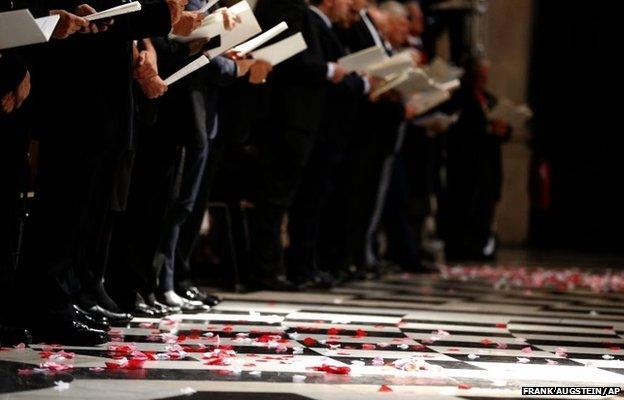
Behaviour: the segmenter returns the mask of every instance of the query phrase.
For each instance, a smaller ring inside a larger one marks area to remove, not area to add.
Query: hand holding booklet
[[[27,8],[20,10],[10,11],[0,13],[0,49],[6,49],[46,42],[50,39],[59,20],[59,15],[53,15],[35,19]]]
[[[372,66],[377,65],[385,61],[389,58],[386,53],[384,48],[380,46],[373,46],[348,55],[338,59],[338,64],[343,67],[352,72],[364,72]]]
[[[90,21],[94,21],[102,19],[106,19],[121,15],[137,12],[141,10],[142,8],[141,4],[137,1],[135,1],[128,3],[124,4],[86,16],[84,18]]]
[[[163,81],[168,85],[170,85],[201,68],[206,65],[210,62],[208,58],[204,54],[198,58],[173,74]]]
[[[251,53],[252,57],[255,59],[260,59],[268,62],[274,66],[286,60],[307,49],[307,45],[301,33],[297,33],[287,38],[258,50]]]
[[[406,99],[415,93],[428,91],[437,89],[434,82],[420,69],[412,68],[389,80],[371,93],[371,97],[375,98],[391,90],[396,90]]]
[[[246,42],[239,45],[233,48],[232,50],[243,55],[244,55],[254,50],[264,44],[289,28],[285,21],[281,23],[267,31]]]

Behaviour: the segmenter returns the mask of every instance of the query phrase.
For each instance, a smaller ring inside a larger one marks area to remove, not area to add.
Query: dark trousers
[[[38,293],[37,300],[29,295],[29,299],[35,301],[30,305],[31,311],[59,317],[72,318],[71,303],[78,294],[80,278],[83,274],[89,260],[93,260],[94,254],[88,254],[93,236],[93,227],[103,221],[110,208],[116,169],[121,152],[114,139],[105,132],[94,132],[90,141],[84,138],[85,131],[77,132],[58,128],[40,141],[38,178],[31,219],[27,227],[24,244],[23,263],[19,273],[20,285],[26,293]],[[42,308],[40,298],[47,299]]]
[[[172,198],[166,214],[162,240],[159,248],[159,252],[162,263],[159,286],[161,292],[174,290],[174,275],[177,268],[188,268],[188,259],[194,243],[188,243],[188,240],[194,242],[193,238],[185,239],[181,250],[184,254],[182,258],[187,261],[187,265],[176,266],[178,248],[183,227],[193,213],[199,195],[201,191],[208,154],[208,146],[202,147],[186,147],[180,173],[178,174],[179,184],[175,194]],[[193,229],[197,222],[193,221],[193,227],[190,226],[186,229]],[[200,232],[198,226],[196,234]]]
[[[3,135],[0,139],[0,323],[7,318],[4,306],[10,305],[14,295],[14,278],[16,264],[19,229],[19,208],[20,203],[19,194],[23,187],[28,137],[28,132],[17,118],[13,116],[0,117],[0,131]]]
[[[316,134],[309,131],[292,127],[278,126],[268,134],[264,141],[259,146],[259,155],[261,174],[261,188],[254,215],[252,240],[253,252],[257,263],[256,274],[266,276],[285,273],[284,258],[284,250],[281,238],[281,226],[284,215],[290,208],[294,200],[304,169],[307,164],[316,140]]]
[[[112,298],[123,307],[129,306],[136,298],[137,293],[144,297],[154,293],[158,285],[159,270],[157,265],[161,264],[154,258],[162,236],[162,228],[171,195],[175,173],[178,148],[166,135],[139,122],[137,132],[137,141],[130,189],[126,211],[118,214],[116,218],[106,279],[106,287]]]

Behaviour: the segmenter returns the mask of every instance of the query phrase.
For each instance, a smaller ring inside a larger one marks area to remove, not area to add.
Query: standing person
[[[253,239],[254,254],[257,264],[254,273],[254,283],[256,287],[278,290],[296,290],[297,286],[287,279],[284,263],[284,251],[280,235],[283,217],[292,205],[304,168],[307,164],[315,143],[322,118],[325,99],[325,81],[340,82],[347,72],[335,63],[325,60],[312,19],[305,0],[259,0],[256,9],[257,18],[265,30],[284,20],[290,28],[279,37],[281,38],[301,31],[308,46],[306,50],[277,66],[268,82],[270,86],[270,108],[266,123],[253,133],[259,136],[259,156],[261,167],[260,195],[256,203]]]
[[[350,160],[349,238],[351,273],[358,277],[363,277],[366,272],[378,273],[380,262],[376,250],[377,246],[375,240],[381,219],[392,171],[393,158],[402,141],[402,135],[399,128],[404,120],[413,117],[413,110],[389,96],[373,101],[364,101],[360,104],[356,127],[356,140],[351,151]],[[366,0],[354,0],[353,7],[359,18],[348,30],[341,33],[344,42],[352,53],[373,46],[383,47],[389,56],[395,52],[388,39],[392,36],[392,28],[389,24],[389,14],[374,7],[369,7]]]
[[[458,122],[451,127],[447,134],[447,180],[445,233],[446,255],[448,259],[484,259],[493,256],[485,251],[489,240],[496,206],[501,197],[502,175],[501,144],[510,138],[511,132],[510,126],[502,121],[489,119],[488,114],[494,107],[498,100],[486,90],[489,68],[487,62],[479,58],[470,58],[465,65],[465,72],[461,89],[456,92],[446,108],[452,113],[457,111],[461,112]]]
[[[0,52],[0,186],[0,270],[1,285],[0,296],[0,345],[12,345],[21,342],[27,343],[31,339],[29,331],[15,326],[26,326],[22,320],[16,316],[21,310],[16,309],[15,300],[21,293],[16,287],[16,271],[19,252],[19,213],[20,193],[24,193],[25,172],[27,153],[32,127],[33,102],[31,96],[31,79],[43,44],[25,49],[4,50]],[[59,20],[52,34],[53,40],[65,39],[79,31],[90,32],[92,27],[85,19],[64,10],[46,8],[47,4],[33,0],[17,0],[0,4],[0,12],[9,11],[27,8],[33,16],[38,17],[54,14],[59,15]]]
[[[46,69],[42,70],[39,108],[41,125],[38,129],[40,148],[40,167],[30,229],[27,233],[24,248],[24,262],[20,269],[20,286],[26,298],[26,313],[35,336],[42,341],[86,345],[105,342],[108,335],[79,322],[82,317],[71,307],[77,293],[75,289],[76,276],[82,276],[86,269],[96,272],[106,253],[105,245],[94,245],[107,225],[111,210],[124,209],[125,195],[117,185],[117,171],[132,140],[133,97],[132,92],[132,40],[159,34],[167,34],[179,17],[181,0],[144,2],[142,11],[115,18],[109,30],[92,37],[73,37],[64,42],[51,44],[46,49],[51,52],[45,55]],[[96,11],[93,7],[81,6],[75,11],[86,16]],[[113,5],[109,0],[93,4],[99,9],[105,9]],[[38,298],[46,298],[45,303],[38,302]],[[34,290],[38,297],[28,295]],[[90,101],[83,101],[88,94]]]
[[[324,219],[328,198],[337,189],[335,185],[343,185],[347,182],[337,180],[337,176],[341,173],[339,166],[344,164],[344,155],[347,145],[352,139],[356,108],[361,97],[369,92],[371,85],[368,78],[352,73],[347,75],[337,84],[326,82],[326,102],[319,134],[309,164],[305,167],[301,184],[289,216],[289,228],[291,243],[287,253],[287,261],[289,274],[296,282],[314,286],[326,287],[336,283],[336,276],[347,266],[342,265],[341,260],[332,260],[331,264],[319,263],[319,245],[321,241],[321,224],[327,224],[324,234],[338,228],[342,234],[349,234],[340,228],[345,225],[345,215],[331,214],[331,220]],[[333,28],[333,24],[342,23],[348,18],[352,0],[311,0],[309,8],[325,60],[335,62],[346,54],[345,50]]]
[[[0,56],[0,192],[0,276],[1,281],[0,294],[0,345],[7,346],[29,341],[29,332],[12,326],[7,309],[14,297],[14,270],[16,266],[16,256],[19,231],[19,195],[23,188],[24,169],[28,142],[28,126],[24,119],[26,115],[22,107],[27,100],[30,90],[30,74],[24,62],[16,51],[1,51]]]

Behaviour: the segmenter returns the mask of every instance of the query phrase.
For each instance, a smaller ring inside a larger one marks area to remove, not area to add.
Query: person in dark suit
[[[280,290],[296,290],[295,286],[285,276],[284,251],[281,239],[280,230],[284,216],[292,204],[305,166],[308,162],[316,140],[322,119],[325,99],[325,81],[340,82],[346,74],[345,69],[325,60],[316,30],[306,4],[303,0],[260,0],[257,5],[256,16],[264,30],[270,28],[284,20],[290,28],[275,40],[279,40],[300,31],[308,46],[306,50],[277,66],[268,82],[270,94],[270,109],[264,124],[255,128],[254,134],[257,138],[261,172],[260,193],[256,202],[255,217],[252,239],[256,263],[253,282],[256,287]]]
[[[19,195],[25,192],[27,154],[30,137],[32,115],[31,77],[37,64],[37,56],[44,44],[17,49],[5,50],[0,52],[0,137],[0,221],[0,275],[1,279],[0,320],[0,344],[5,345],[30,342],[30,331],[10,326],[24,326],[15,314],[22,310],[16,310],[15,301],[21,295],[15,286],[16,282],[15,272],[19,256],[19,237],[21,233],[20,209],[24,205]],[[0,12],[28,9],[35,18],[53,14],[59,15],[59,20],[52,34],[53,40],[64,39],[79,31],[90,32],[96,28],[83,18],[61,9],[55,9],[59,4],[46,3],[35,0],[16,0],[0,4]]]
[[[338,227],[343,227],[345,209],[337,205],[340,210],[327,208],[330,195],[341,196],[335,191],[342,189],[347,184],[342,177],[340,169],[344,165],[346,148],[352,140],[353,128],[358,102],[370,91],[371,81],[366,77],[353,73],[347,75],[337,84],[326,82],[326,101],[319,133],[309,163],[304,169],[302,181],[289,216],[290,246],[287,253],[288,272],[294,281],[309,285],[325,287],[336,283],[336,277],[344,267],[338,260],[329,261],[325,258],[321,263],[319,257],[322,244],[329,244],[326,238],[320,236],[322,221],[330,225],[322,232],[328,234]],[[335,62],[347,54],[333,28],[333,24],[341,23],[347,19],[350,8],[350,0],[314,0],[310,2],[309,13],[316,30],[323,55],[326,61]],[[332,220],[322,219],[327,214],[326,210],[330,212]],[[343,235],[348,233],[338,229]]]
[[[492,234],[491,230],[496,206],[501,197],[502,175],[501,144],[511,137],[511,127],[503,121],[489,118],[488,113],[495,107],[497,99],[486,90],[488,71],[488,63],[477,57],[468,59],[464,66],[466,72],[462,80],[462,86],[444,107],[450,113],[461,111],[460,119],[447,131],[447,179],[444,235],[446,258],[452,260],[477,260],[488,259],[494,256],[493,252],[488,254],[486,248]]]
[[[357,138],[350,153],[349,172],[351,177],[349,191],[348,233],[349,267],[353,276],[362,277],[366,271],[375,272],[379,263],[375,250],[374,236],[378,228],[385,199],[391,165],[387,160],[394,153],[399,137],[399,126],[406,119],[410,119],[414,111],[405,107],[402,103],[391,98],[383,98],[374,102],[364,101],[360,104],[356,127]],[[352,53],[373,46],[383,47],[390,56],[394,51],[379,27],[380,22],[385,22],[386,15],[375,8],[369,8],[366,1],[358,0],[353,3],[353,14],[355,21],[351,27],[340,32],[340,37]]]
[[[33,332],[40,340],[79,344],[100,343],[108,339],[104,331],[92,329],[81,323],[85,317],[71,306],[76,297],[76,280],[87,271],[98,272],[107,252],[106,233],[111,210],[123,209],[126,195],[116,186],[118,169],[132,138],[132,40],[156,34],[167,34],[179,16],[180,1],[170,0],[145,2],[141,11],[116,18],[110,29],[92,36],[73,36],[67,40],[46,45],[42,61],[45,65],[40,74],[37,111],[39,115],[37,130],[40,146],[39,171],[36,196],[29,228],[26,233],[23,264],[20,268],[20,280]],[[93,3],[96,9],[105,9],[115,5],[111,0]],[[91,6],[80,6],[75,12],[85,15],[95,11]],[[25,293],[33,291],[46,300],[45,304]],[[73,10],[73,4],[68,3],[68,9]],[[90,289],[97,293],[98,287]],[[40,277],[33,281],[32,276]]]
[[[17,240],[19,233],[19,195],[22,190],[28,140],[28,129],[24,119],[24,112],[20,109],[26,100],[30,92],[30,75],[24,62],[16,51],[1,51],[0,56],[0,130],[2,134],[0,138],[0,211],[0,275],[1,281],[0,286],[0,344],[7,346],[28,341],[28,332],[23,329],[12,327],[6,309],[14,298],[14,271],[16,264]]]

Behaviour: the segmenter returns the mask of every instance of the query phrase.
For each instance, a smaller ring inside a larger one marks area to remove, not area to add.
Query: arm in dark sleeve
[[[189,54],[189,48],[187,44],[170,39],[167,37],[152,37],[152,42],[157,54],[159,74],[164,78],[172,74],[192,61]]]
[[[25,63],[23,61],[15,51],[5,51],[1,53],[0,60],[0,96],[3,96],[10,91],[14,90],[25,77],[27,70]]]
[[[364,94],[365,88],[364,78],[359,75],[355,73],[351,73],[343,78],[343,79],[340,83],[345,89],[354,94],[358,94],[359,95]]]
[[[323,59],[320,45],[311,25],[306,4],[300,0],[260,0],[256,9],[256,15],[260,24],[265,31],[284,20],[288,25],[288,29],[271,42],[276,42],[301,31],[308,46],[308,49],[276,66],[274,73],[276,77],[289,82],[307,84],[318,84],[326,81],[327,66]]]
[[[207,83],[210,84],[223,87],[228,86],[234,82],[237,78],[238,71],[236,63],[227,57],[219,56],[212,59],[208,65],[204,69],[205,78]]]

